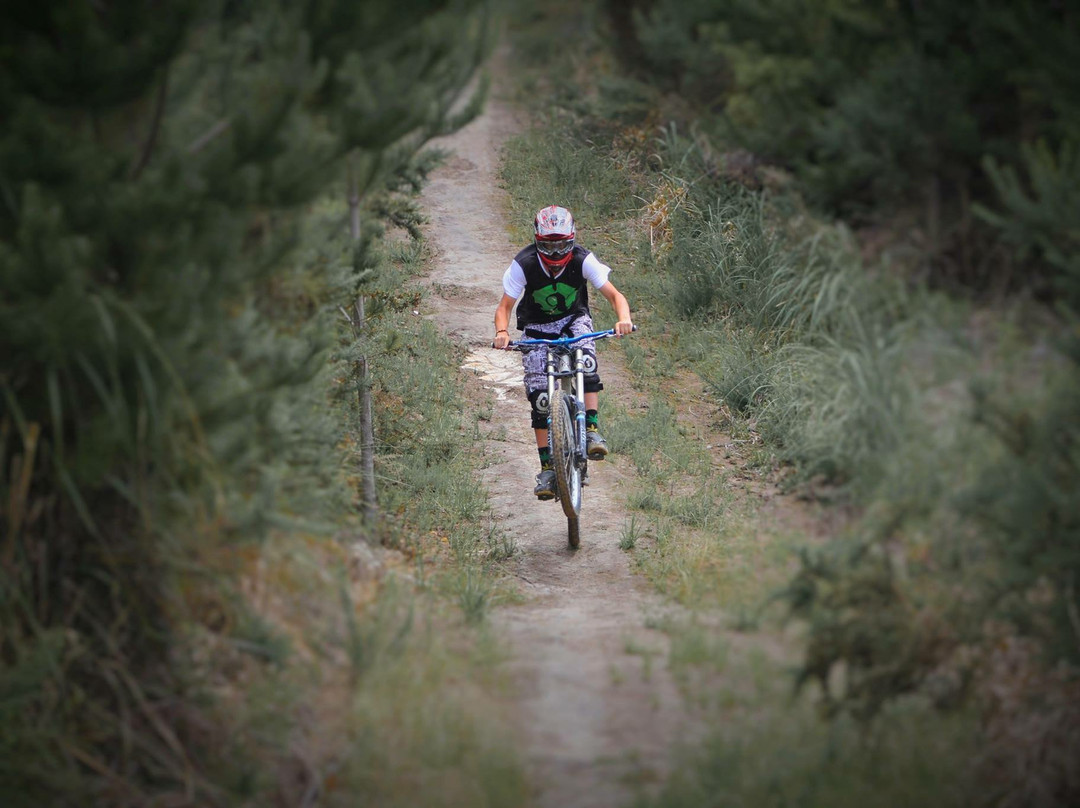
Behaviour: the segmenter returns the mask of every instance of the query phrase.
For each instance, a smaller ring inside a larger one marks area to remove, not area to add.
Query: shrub
[[[1080,308],[1080,238],[1074,225],[1080,215],[1080,146],[1074,141],[1064,142],[1056,154],[1044,140],[1021,148],[1021,157],[1025,178],[1012,166],[987,157],[984,166],[1004,209],[996,212],[981,206],[975,209],[981,216],[999,229],[1007,241],[1015,247],[1021,260],[1041,259],[1052,272],[1051,282],[1074,309]]]
[[[321,263],[290,273],[309,204],[340,176],[348,153],[365,172],[368,193],[409,160],[424,141],[464,121],[452,114],[484,53],[486,6],[468,2],[450,12],[423,0],[413,3],[230,4],[117,2],[104,7],[74,1],[0,12],[5,67],[0,86],[0,165],[4,202],[0,209],[0,515],[7,528],[0,550],[0,691],[17,695],[4,717],[4,794],[39,803],[221,802],[228,791],[251,788],[247,756],[228,754],[232,718],[210,699],[200,704],[188,679],[199,665],[194,637],[203,631],[232,637],[277,660],[287,648],[245,615],[237,591],[253,543],[302,516],[339,516],[348,505],[332,449],[336,438],[326,399],[334,280],[352,292],[363,277],[366,244],[358,248],[343,282]],[[300,275],[301,295],[284,291]]]

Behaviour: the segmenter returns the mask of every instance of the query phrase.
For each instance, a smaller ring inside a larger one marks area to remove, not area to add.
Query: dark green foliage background
[[[1080,79],[1070,63],[1080,44],[1080,20],[1068,4],[990,0],[944,4],[889,3],[868,5],[854,0],[752,2],[748,0],[660,0],[636,3],[617,14],[631,17],[636,40],[625,52],[644,80],[677,90],[693,104],[700,130],[793,172],[809,199],[857,224],[882,226],[903,210],[913,215],[906,236],[920,246],[932,281],[985,289],[1015,271],[1011,252],[998,249],[1000,229],[1006,229],[1008,243],[1026,245],[1042,237],[1037,253],[1049,256],[1075,252],[1076,243],[1064,218],[1076,211],[1075,200],[1063,216],[1059,198],[1077,185],[1075,154],[1080,111]],[[1075,306],[1075,267],[1061,267],[1060,258],[1046,262],[1020,261],[1030,286],[1067,293]],[[1026,149],[1035,142],[1062,159],[1041,161],[1042,177]],[[979,206],[1007,209],[1008,226],[992,215],[972,219]],[[1020,181],[1005,173],[1014,169],[1028,178]]]
[[[371,215],[379,215],[422,143],[467,121],[481,100],[469,83],[487,50],[491,8],[481,0],[371,2],[70,2],[5,6],[0,22],[0,507],[0,803],[78,803],[144,804],[153,794],[186,793],[201,804],[222,804],[253,785],[238,774],[256,751],[226,752],[211,702],[202,705],[186,679],[188,621],[221,628],[200,602],[236,603],[227,569],[213,563],[277,526],[343,518],[353,508],[333,448],[341,440],[328,396],[337,304],[350,302],[370,273],[372,240],[311,261],[318,232],[303,229],[310,203],[332,186],[340,187],[338,229],[343,228],[346,155]]]
[[[866,509],[866,514],[836,546],[808,553],[788,595],[793,606],[813,626],[805,678],[845,666],[847,708],[872,716],[890,699],[919,690],[957,646],[982,643],[999,618],[1038,641],[1051,660],[1076,668],[1078,439],[1076,342],[1079,95],[1070,56],[1080,45],[1080,19],[1067,5],[1048,3],[877,4],[832,0],[826,3],[658,0],[609,11],[635,32],[626,64],[646,89],[673,91],[698,115],[690,123],[692,138],[666,137],[657,161],[686,183],[691,203],[672,218],[672,249],[661,263],[671,314],[726,331],[711,372],[713,389],[731,408],[751,416],[801,480],[818,479],[837,487],[832,495]],[[1009,288],[1053,305],[1053,312],[998,312],[1000,319],[1031,318],[1029,351],[1043,356],[1022,374],[1003,351],[965,333],[954,302],[930,293],[920,281],[955,292]],[[792,176],[762,193],[731,189],[739,178],[728,161],[741,148]],[[874,254],[844,235],[911,228],[904,252]],[[899,564],[894,552],[908,544],[930,544],[926,563]],[[816,214],[842,218],[842,228],[808,227],[803,199]]]
[[[578,192],[560,181],[588,165],[606,198],[635,200],[588,210],[588,237],[614,265],[641,268],[619,276],[643,331],[632,350],[656,375],[673,366],[692,368],[731,415],[720,427],[760,445],[754,462],[839,518],[834,537],[807,543],[784,590],[761,595],[806,632],[805,656],[795,681],[829,717],[827,741],[808,726],[785,739],[735,726],[716,727],[711,746],[651,804],[917,804],[1072,804],[1077,794],[1075,711],[1080,560],[1076,317],[1077,95],[1070,54],[1078,49],[1077,18],[1067,4],[983,2],[954,5],[656,0],[601,4],[574,17],[591,49],[573,74],[584,87],[553,71],[559,102],[534,133],[513,146],[506,176],[516,190],[527,167],[551,165],[533,185],[552,184],[559,199]],[[956,740],[929,764],[891,770],[892,762],[954,731]],[[624,57],[616,68],[601,54],[604,41]]]

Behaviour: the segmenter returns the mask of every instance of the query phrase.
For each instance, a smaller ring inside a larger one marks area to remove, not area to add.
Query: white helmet
[[[534,222],[534,241],[543,264],[549,269],[563,267],[569,262],[575,243],[575,227],[572,215],[565,207],[551,205],[540,210],[536,215]]]

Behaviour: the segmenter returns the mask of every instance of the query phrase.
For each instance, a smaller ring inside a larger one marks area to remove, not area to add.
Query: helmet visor
[[[536,243],[537,249],[544,257],[555,260],[561,259],[567,256],[574,249],[574,238],[554,239],[549,240],[537,238]]]

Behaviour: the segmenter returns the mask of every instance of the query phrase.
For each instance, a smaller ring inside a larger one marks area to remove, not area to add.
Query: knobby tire
[[[557,389],[551,405],[552,423],[550,439],[553,462],[560,503],[568,521],[568,540],[571,547],[577,547],[579,539],[578,518],[581,508],[582,496],[581,473],[574,463],[575,448],[574,423],[575,402],[570,392],[562,389]]]

